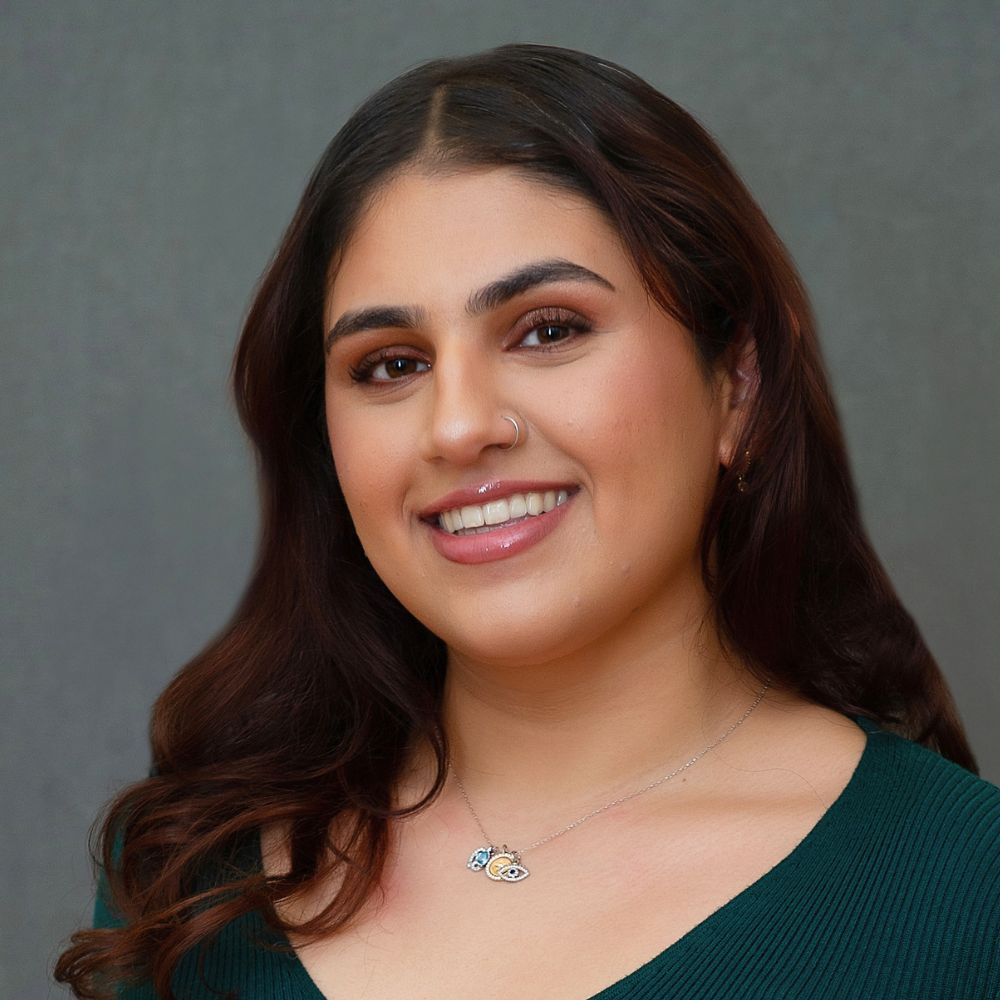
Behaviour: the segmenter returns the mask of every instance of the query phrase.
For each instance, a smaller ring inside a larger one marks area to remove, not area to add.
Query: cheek
[[[608,373],[585,394],[586,405],[577,409],[577,424],[581,432],[601,446],[596,452],[605,456],[606,461],[621,466],[623,471],[642,472],[644,477],[674,482],[692,477],[701,479],[707,459],[711,458],[716,430],[708,390],[697,371],[692,371],[689,358],[649,357],[642,355]]]
[[[400,508],[401,482],[410,448],[407,442],[385,425],[385,421],[367,420],[345,409],[328,411],[327,425],[332,457],[340,485],[357,532],[366,550],[385,535],[386,519],[390,513]]]
[[[661,351],[658,356],[639,355],[631,364],[617,367],[590,393],[591,404],[579,413],[581,440],[588,440],[596,518],[595,523],[621,524],[622,517],[636,528],[636,538],[645,537],[650,559],[664,557],[653,539],[660,538],[665,546],[693,547],[715,482],[717,445],[714,412],[708,387],[687,356],[672,358]],[[659,534],[651,529],[656,523],[668,529]]]

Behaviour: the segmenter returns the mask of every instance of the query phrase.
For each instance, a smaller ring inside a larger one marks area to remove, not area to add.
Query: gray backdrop
[[[111,3],[8,1],[2,14],[3,176],[2,412],[4,533],[0,860],[0,998],[55,996],[45,972],[71,928],[89,918],[91,891],[85,836],[99,806],[120,784],[145,772],[148,706],[170,676],[216,632],[232,609],[249,570],[256,522],[251,460],[232,411],[226,383],[232,351],[249,296],[324,145],[356,104],[379,84],[421,59],[520,40],[561,44],[597,52],[637,71],[700,117],[723,143],[790,248],[812,293],[870,531],[903,597],[949,677],[986,777],[1000,781],[998,646],[998,528],[997,289],[1000,284],[998,20],[993,2],[718,2],[699,0],[600,3],[318,2]]]

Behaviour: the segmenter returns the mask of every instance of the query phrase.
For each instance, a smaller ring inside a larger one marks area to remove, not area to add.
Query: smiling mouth
[[[430,522],[449,534],[458,536],[484,533],[542,515],[564,504],[576,492],[577,488],[562,489],[539,492],[517,493],[479,505],[470,505],[454,508],[441,512]]]

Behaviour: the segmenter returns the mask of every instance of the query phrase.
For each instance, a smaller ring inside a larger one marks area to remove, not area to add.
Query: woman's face
[[[326,409],[333,461],[360,540],[375,570],[403,605],[456,652],[488,662],[536,662],[571,653],[648,615],[679,623],[703,602],[697,537],[721,462],[729,462],[735,422],[726,375],[705,381],[690,334],[649,299],[633,264],[606,219],[587,201],[505,168],[432,176],[413,170],[391,180],[371,203],[342,255],[325,302]],[[516,418],[521,438],[513,449],[514,427],[504,416]]]

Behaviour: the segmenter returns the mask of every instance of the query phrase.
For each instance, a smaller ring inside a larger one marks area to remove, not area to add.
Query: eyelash
[[[535,333],[547,327],[570,330],[575,334],[586,334],[592,330],[592,325],[577,313],[563,309],[540,309],[527,314],[522,321],[524,329],[519,338],[518,344],[530,334]],[[404,380],[407,376],[401,376],[396,379],[371,379],[371,373],[381,364],[395,360],[417,360],[392,348],[384,348],[363,359],[358,365],[349,367],[349,373],[352,380],[357,383],[366,384],[372,383],[385,384]],[[566,337],[554,343],[527,348],[527,350],[544,352],[558,350],[574,337]]]

